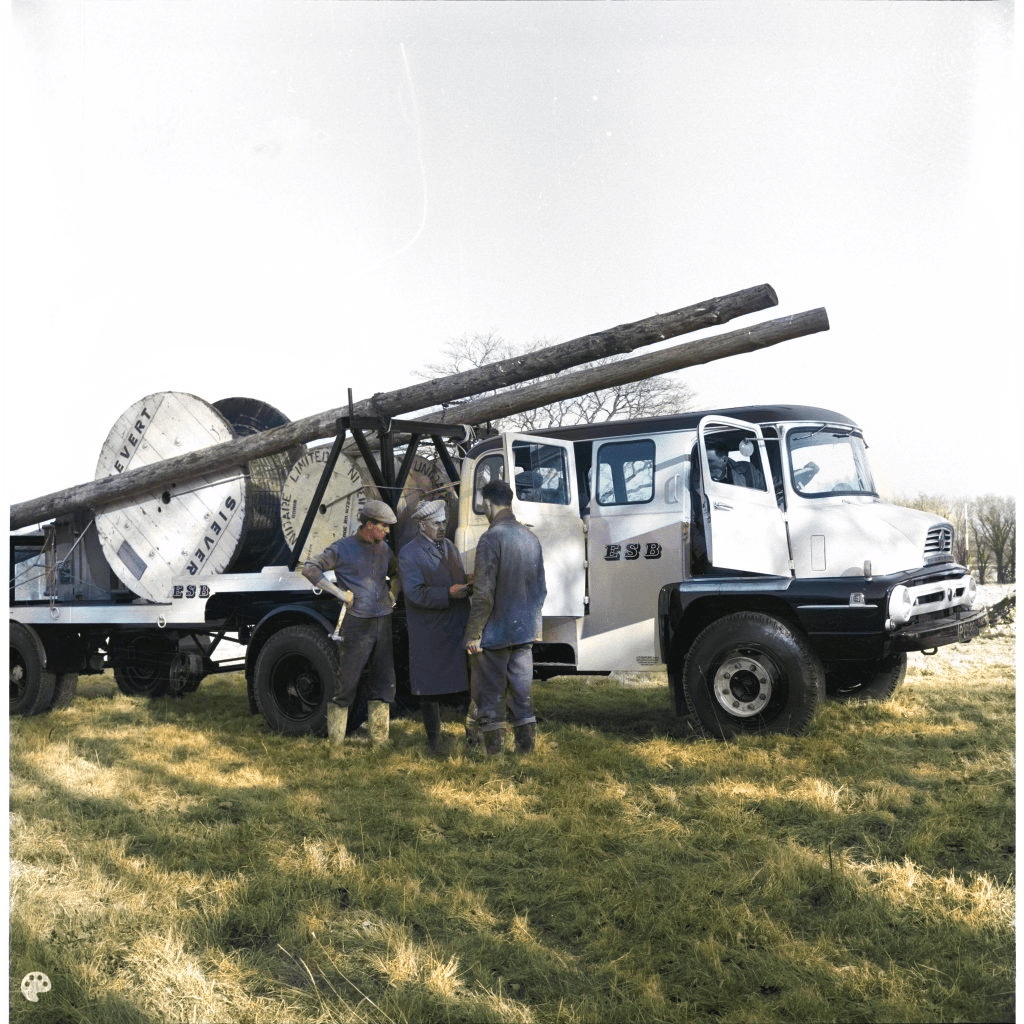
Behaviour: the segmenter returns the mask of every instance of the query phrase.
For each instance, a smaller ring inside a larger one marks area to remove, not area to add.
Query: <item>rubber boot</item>
[[[469,706],[465,725],[466,745],[467,754],[476,752],[480,749],[482,742],[482,736],[479,725],[477,705],[475,701],[471,700]]]
[[[330,701],[327,705],[327,721],[329,748],[329,758],[336,759],[343,757],[344,744],[347,727],[348,707],[342,707]]]
[[[429,749],[432,754],[438,754],[441,749],[441,713],[439,704],[435,701],[425,701],[420,705]]]
[[[536,723],[530,723],[521,725],[514,727],[515,752],[524,754],[532,751],[535,745],[536,727]]]
[[[377,748],[386,745],[389,740],[390,708],[388,703],[383,701],[368,701],[368,730],[371,747]]]
[[[503,751],[504,731],[504,727],[499,729],[489,730],[483,732],[484,747],[488,756],[498,755]]]

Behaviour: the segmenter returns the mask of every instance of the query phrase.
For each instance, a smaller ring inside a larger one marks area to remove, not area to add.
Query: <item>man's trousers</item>
[[[482,649],[479,654],[471,656],[471,694],[478,713],[477,724],[482,732],[503,728],[506,721],[506,704],[511,725],[517,726],[536,722],[532,698],[533,663],[532,643],[510,647]]]
[[[392,619],[390,615],[370,618],[346,617],[343,625],[336,693],[333,701],[343,707],[350,707],[355,700],[360,679],[364,669],[368,668],[365,697],[369,701],[394,702],[396,689],[392,641]]]

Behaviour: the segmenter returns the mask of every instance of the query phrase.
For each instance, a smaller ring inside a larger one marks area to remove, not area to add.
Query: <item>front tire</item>
[[[738,612],[714,621],[699,634],[687,654],[683,670],[683,687],[686,700],[696,714],[705,735],[725,739],[740,735],[769,733],[799,735],[808,729],[818,704],[825,696],[824,667],[804,637],[780,620],[763,613]]]
[[[258,709],[274,732],[290,735],[310,734],[326,735],[326,707],[336,685],[338,657],[335,643],[320,628],[301,625],[284,628],[269,638],[259,653],[254,668],[254,694]]]
[[[905,680],[907,669],[907,653],[897,652],[876,661],[837,662],[826,665],[826,690],[829,698],[840,702],[861,701],[869,702],[890,700]]]

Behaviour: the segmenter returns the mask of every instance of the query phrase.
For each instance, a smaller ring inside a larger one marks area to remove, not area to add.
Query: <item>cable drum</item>
[[[228,571],[241,564],[257,568],[275,543],[266,526],[262,492],[272,485],[263,479],[274,471],[260,458],[249,464],[207,474],[190,474],[187,478],[165,484],[149,495],[136,496],[117,505],[105,507],[95,515],[96,527],[103,554],[114,573],[132,593],[155,602],[168,602],[172,596],[172,581],[180,577],[200,578]],[[195,395],[175,391],[152,394],[134,403],[118,418],[102,447],[96,470],[97,480],[226,442],[250,430],[245,420],[279,418],[280,414],[246,400],[226,400],[225,408],[239,424],[236,428],[225,414]]]
[[[355,533],[359,526],[358,511],[369,500],[382,500],[382,495],[360,456],[339,454],[312,522],[306,542],[298,560],[299,564],[315,556],[336,540]],[[454,525],[458,499],[454,487],[439,463],[418,455],[413,460],[407,480],[396,502],[398,524],[392,529],[389,542],[396,551],[419,532],[418,526],[410,517],[422,498],[445,500],[449,507],[449,522]],[[329,458],[331,445],[323,445],[306,450],[296,461],[288,473],[282,490],[280,505],[281,523],[287,545],[293,552],[312,499]],[[397,474],[401,459],[396,457],[394,468]]]
[[[418,534],[420,526],[411,518],[420,500],[444,500],[448,508],[448,532],[452,536],[457,520],[457,495],[452,482],[440,462],[421,455],[415,455],[408,476],[397,505],[398,524],[393,532],[398,549]]]
[[[282,487],[291,467],[303,450],[303,445],[294,445],[286,450],[253,459],[246,465],[247,493],[246,529],[244,543],[231,564],[231,570],[236,572],[259,571],[263,566],[288,564],[290,550],[282,530],[280,511]],[[212,406],[228,420],[237,438],[287,425],[290,421],[281,412],[264,402],[248,398],[234,397],[215,401]]]
[[[311,524],[298,564],[316,556],[337,539],[354,534],[358,528],[358,511],[367,500],[379,499],[379,493],[362,462],[339,453]],[[311,503],[330,458],[332,445],[312,447],[298,457],[286,475],[280,497],[280,526],[289,549],[294,551]]]

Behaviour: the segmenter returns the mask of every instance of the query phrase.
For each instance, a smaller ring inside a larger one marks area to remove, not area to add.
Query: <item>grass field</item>
[[[352,750],[341,763],[327,760],[325,740],[276,737],[247,712],[242,676],[211,678],[186,699],[151,701],[119,695],[109,675],[84,683],[69,709],[11,723],[10,1021],[18,1022],[247,1022],[540,1022],[1009,1021],[1014,1015],[1014,631],[1011,625],[930,657],[913,654],[907,681],[891,704],[824,706],[807,735],[715,742],[695,737],[687,719],[673,719],[663,678],[575,678],[536,685],[540,743],[532,756],[485,759],[462,752],[458,721],[444,724],[454,749],[445,758],[428,757],[418,720],[395,721],[390,751]],[[28,972],[45,972],[53,987],[30,1003],[19,988]]]

